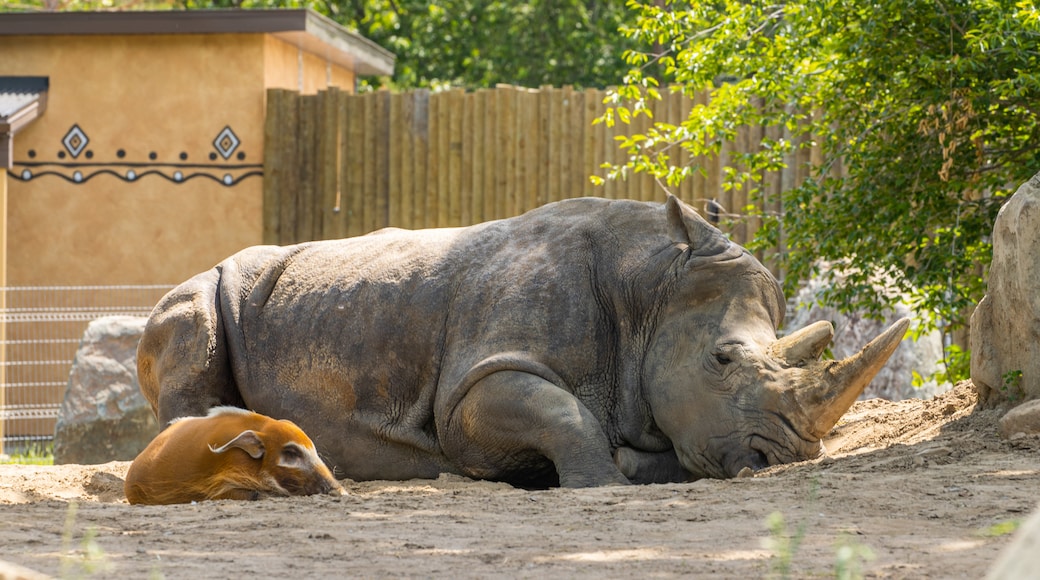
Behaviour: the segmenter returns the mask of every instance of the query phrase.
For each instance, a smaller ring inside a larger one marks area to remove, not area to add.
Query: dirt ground
[[[452,476],[432,481],[346,483],[348,497],[306,497],[243,502],[220,501],[178,506],[129,506],[121,491],[128,462],[91,466],[0,466],[0,559],[52,575],[132,578],[335,577],[394,578],[517,578],[690,577],[749,578],[783,574],[787,565],[790,577],[833,577],[836,571],[857,569],[870,578],[981,578],[1011,537],[1010,530],[1036,507],[1040,490],[1040,439],[1000,440],[995,426],[1001,410],[979,410],[969,382],[932,401],[858,402],[832,434],[827,456],[814,461],[772,468],[749,478],[685,484],[529,491]]]

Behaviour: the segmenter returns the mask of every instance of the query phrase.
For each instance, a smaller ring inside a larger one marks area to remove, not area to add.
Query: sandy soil
[[[788,559],[791,577],[832,577],[839,567],[859,564],[867,578],[981,578],[1011,537],[1008,530],[1036,507],[1040,488],[1040,439],[1002,441],[994,428],[1001,411],[977,409],[969,382],[934,400],[893,403],[877,400],[858,402],[832,434],[828,455],[815,461],[771,468],[750,478],[682,484],[568,490],[526,491],[499,484],[446,477],[433,481],[344,483],[351,494],[343,498],[314,497],[151,507],[127,505],[121,490],[128,462],[91,466],[0,466],[0,558],[51,575],[78,576],[94,565],[96,577],[144,578],[323,577],[575,578],[700,576],[746,578],[781,574]]]

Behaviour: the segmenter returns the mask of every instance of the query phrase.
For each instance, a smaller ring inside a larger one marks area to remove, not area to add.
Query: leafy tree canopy
[[[812,139],[821,144],[825,157],[803,186],[784,193],[780,215],[761,215],[765,224],[753,245],[773,248],[782,237],[790,251],[782,257],[787,291],[814,274],[823,260],[838,266],[829,275],[845,278],[828,290],[828,300],[847,309],[882,310],[893,290],[910,295],[918,311],[931,314],[931,321],[949,330],[960,326],[985,291],[982,270],[991,258],[990,232],[999,208],[1016,186],[1040,170],[1040,13],[1033,0],[790,0],[783,2],[740,0],[630,2],[639,17],[624,32],[647,48],[627,53],[626,59],[635,66],[613,97],[607,121],[636,114],[666,84],[688,93],[709,89],[711,102],[694,108],[685,122],[675,127],[658,124],[646,138],[630,142],[630,168],[652,172],[661,180],[674,185],[697,168],[674,166],[669,150],[680,145],[694,154],[712,154],[744,124],[786,127],[786,138],[764,142],[759,152],[732,160],[731,183],[750,183],[766,169],[782,166],[784,154]],[[663,75],[648,73],[648,63],[657,63]],[[845,171],[831,170],[840,161]]]
[[[622,57],[624,50],[635,45],[620,39],[617,30],[627,12],[622,0],[533,0],[522,2],[507,0],[356,0],[343,3],[349,5],[346,23],[397,54],[397,70],[393,81],[400,87],[426,87],[444,84],[474,88],[504,83],[526,86],[552,85],[605,86],[619,83],[627,69]]]

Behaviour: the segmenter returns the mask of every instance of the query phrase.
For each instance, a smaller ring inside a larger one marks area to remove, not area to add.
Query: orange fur
[[[213,499],[256,499],[267,496],[308,495],[318,493],[344,493],[342,488],[318,456],[313,444],[306,434],[290,421],[278,420],[252,412],[230,407],[218,407],[210,410],[209,416],[174,419],[136,458],[128,471],[124,488],[130,504],[170,504]]]

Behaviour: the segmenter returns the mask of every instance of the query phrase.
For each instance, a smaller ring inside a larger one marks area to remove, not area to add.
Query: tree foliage
[[[862,309],[878,314],[895,292],[909,295],[917,310],[946,330],[959,327],[984,293],[983,269],[991,257],[990,233],[999,208],[1016,186],[1040,171],[1040,14],[1033,0],[791,0],[781,3],[753,0],[631,2],[639,18],[624,31],[644,47],[625,56],[634,67],[612,97],[609,121],[640,112],[665,84],[688,93],[710,90],[710,103],[695,107],[681,126],[658,125],[642,139],[629,142],[629,167],[650,172],[673,186],[698,168],[674,166],[674,149],[681,146],[695,155],[717,153],[725,140],[735,138],[737,127],[748,124],[785,127],[784,138],[764,141],[758,152],[730,160],[730,184],[745,182],[756,195],[755,178],[783,164],[786,152],[818,142],[825,154],[804,185],[783,194],[781,214],[759,216],[765,221],[752,246],[774,248],[781,237],[790,251],[782,257],[787,291],[817,272],[823,260],[835,266],[826,300],[847,310]],[[663,75],[650,74],[645,65],[656,62]]]
[[[471,88],[489,87],[502,83],[533,87],[543,85],[605,86],[620,83],[627,68],[622,57],[623,51],[634,44],[620,39],[617,30],[627,13],[622,0],[533,0],[522,2],[507,0],[354,0],[343,3],[352,5],[346,23],[397,54],[397,69],[394,79],[395,85],[403,87],[426,87],[446,84]]]

